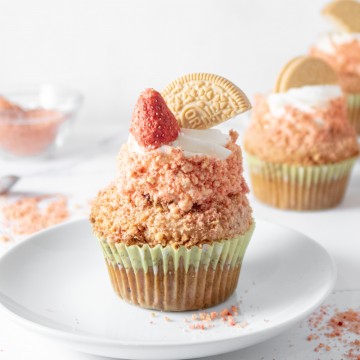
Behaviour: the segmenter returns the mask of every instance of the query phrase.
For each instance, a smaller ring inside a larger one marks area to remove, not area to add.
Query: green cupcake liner
[[[229,240],[224,240],[210,244],[205,244],[201,247],[195,246],[188,248],[181,246],[177,248],[171,245],[163,247],[159,244],[152,248],[148,245],[136,246],[138,245],[127,246],[122,243],[111,243],[101,239],[100,241],[104,256],[110,262],[126,269],[133,269],[135,272],[141,269],[146,273],[148,272],[150,267],[156,272],[159,264],[163,267],[164,274],[168,271],[168,265],[171,258],[175,271],[177,270],[181,260],[187,273],[191,265],[195,270],[202,266],[206,268],[211,267],[214,269],[220,265],[221,267],[226,266],[234,267],[241,262],[254,230],[255,225],[254,222],[245,234]]]
[[[261,201],[265,203],[282,209],[299,210],[319,210],[333,207],[339,204],[342,200],[344,196],[350,174],[356,158],[345,160],[334,164],[311,166],[292,165],[268,162],[251,155],[247,155],[253,193]]]
[[[201,247],[195,246],[188,249],[183,246],[176,248],[171,245],[163,247],[159,245],[151,248],[147,245],[139,246],[128,246],[118,243],[109,243],[104,238],[100,241],[112,285],[115,292],[120,298],[130,303],[145,308],[166,311],[183,311],[208,308],[224,301],[233,293],[237,286],[243,258],[255,226],[254,222],[245,234],[232,239],[215,242],[210,245],[205,244]]]
[[[247,154],[247,159],[250,172],[257,175],[261,175],[268,180],[276,179],[280,179],[285,182],[300,184],[309,187],[315,184],[322,183],[326,183],[341,179],[349,174],[356,161],[357,158],[352,158],[332,164],[317,165],[309,166],[293,165],[278,163],[273,163],[262,160],[252,155]]]
[[[352,94],[348,93],[346,94],[347,104],[347,113],[349,122],[354,126],[358,134],[360,134],[360,94]]]

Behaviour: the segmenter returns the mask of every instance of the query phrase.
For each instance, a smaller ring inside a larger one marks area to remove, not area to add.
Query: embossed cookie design
[[[284,66],[277,79],[274,91],[277,92],[285,92],[290,89],[304,86],[319,85],[332,85],[338,83],[338,79],[336,74],[330,66],[322,60],[311,56],[300,56],[291,60]]]
[[[182,128],[203,129],[207,129],[232,118],[250,109],[251,105],[245,94],[235,85],[228,80],[217,75],[204,73],[193,73],[181,77],[173,81],[163,90],[162,94],[168,106],[175,116]]]
[[[334,22],[338,26],[340,30],[347,32],[354,33],[360,33],[360,2],[353,0],[337,0],[330,3],[323,9],[322,13]]]

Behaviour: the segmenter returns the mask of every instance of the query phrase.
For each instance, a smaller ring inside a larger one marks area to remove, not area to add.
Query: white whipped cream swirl
[[[327,53],[331,54],[335,52],[335,49],[336,45],[340,45],[342,44],[349,43],[355,40],[355,41],[360,42],[360,33],[332,33],[324,35],[317,41],[316,48],[326,53]]]
[[[276,117],[282,117],[285,113],[284,106],[289,106],[306,113],[310,113],[320,109],[326,108],[331,100],[341,97],[343,94],[341,88],[337,85],[317,85],[315,86],[306,86],[298,88],[293,88],[283,93],[272,93],[268,96],[267,101],[271,114]]]
[[[225,147],[229,140],[229,136],[216,129],[201,130],[191,129],[184,129],[182,128],[177,139],[171,143],[157,148],[156,151],[167,153],[173,148],[180,148],[186,157],[191,157],[199,155],[203,155],[216,158],[220,160],[225,160],[231,153],[231,151]],[[138,144],[133,136],[129,134],[128,144],[134,152],[143,153],[147,150]]]

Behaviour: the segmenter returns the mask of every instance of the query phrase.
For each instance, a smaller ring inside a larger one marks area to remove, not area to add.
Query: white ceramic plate
[[[173,359],[209,356],[240,349],[263,341],[280,333],[308,315],[327,297],[333,287],[336,275],[334,264],[326,251],[314,241],[299,233],[268,222],[258,220],[256,229],[245,258],[237,292],[225,303],[213,309],[217,310],[241,302],[241,311],[237,319],[241,324],[245,321],[249,324],[243,328],[231,327],[220,320],[215,321],[213,328],[205,330],[191,330],[185,319],[192,319],[189,313],[157,313],[155,318],[150,311],[127,304],[116,297],[111,287],[100,248],[93,236],[87,219],[61,225],[42,232],[21,243],[0,259],[0,307],[15,320],[23,325],[71,348],[98,355],[132,359]],[[164,320],[167,315],[171,321]]]

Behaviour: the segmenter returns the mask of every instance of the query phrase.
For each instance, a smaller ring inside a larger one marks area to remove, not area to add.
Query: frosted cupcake
[[[245,149],[248,155],[251,179],[254,194],[261,202],[280,208],[298,210],[312,210],[328,208],[338,205],[343,198],[352,167],[359,152],[355,131],[346,118],[346,104],[341,88],[337,85],[320,85],[322,76],[319,67],[326,70],[326,64],[321,65],[321,61],[306,57],[301,57],[293,60],[285,67],[277,85],[277,91],[265,96],[258,96],[255,104],[250,126],[245,133]],[[299,80],[299,75],[306,73],[308,69],[308,77]],[[301,82],[310,84],[301,87]],[[297,87],[292,87],[291,83],[296,83]]]
[[[326,61],[337,73],[339,77],[339,83],[343,90],[346,96],[349,121],[353,124],[358,133],[360,134],[360,19],[360,3],[352,0],[345,0],[331,3],[324,9],[324,15],[331,18],[337,26],[338,32],[323,35],[315,45],[311,49],[310,53]]]
[[[226,135],[215,129],[206,130],[182,129],[160,94],[154,90],[148,88],[140,96],[134,110],[128,142],[121,147],[118,158],[118,172],[115,181],[99,193],[93,204],[90,218],[94,232],[101,244],[114,290],[123,300],[147,308],[171,311],[179,311],[204,308],[218,304],[228,298],[236,288],[243,258],[254,228],[251,208],[247,198],[248,188],[243,177],[242,156],[240,148],[236,143],[237,134],[232,131]]]

